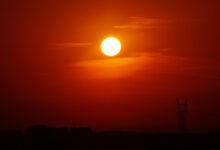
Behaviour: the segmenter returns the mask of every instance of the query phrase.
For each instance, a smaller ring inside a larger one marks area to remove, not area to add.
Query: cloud
[[[80,75],[81,73],[80,77],[83,77],[84,74],[87,78],[89,73],[89,77],[102,79],[109,78],[120,78],[127,77],[131,75],[137,71],[143,69],[142,66],[143,60],[145,63],[145,57],[122,57],[124,58],[106,59],[96,60],[92,60],[82,61],[71,64],[71,67],[74,67],[81,70]]]
[[[80,43],[68,42],[64,42],[62,43],[49,43],[49,46],[54,47],[62,47],[60,48],[67,47],[81,47],[88,46],[91,44],[89,43]]]
[[[146,53],[142,55],[135,57],[126,57],[111,59],[91,60],[87,60],[75,62],[69,65],[74,68],[74,74],[77,75],[81,79],[107,79],[105,78],[112,79],[120,79],[127,80],[125,79],[136,81],[151,83],[156,82],[154,83],[160,84],[160,82],[164,82],[164,86],[166,86],[167,81],[171,81],[175,86],[177,84],[172,80],[174,79],[180,84],[186,84],[182,81],[183,79],[190,84],[191,81],[199,84],[205,81],[202,80],[210,80],[210,82],[219,81],[220,66],[220,62],[211,59],[199,58],[195,58],[175,56],[166,56],[159,53],[155,54],[156,53]]]
[[[150,29],[166,27],[166,26],[180,22],[198,22],[198,19],[183,19],[179,20],[175,19],[169,19],[153,18],[137,17],[130,17],[130,22],[127,22],[129,23],[123,25],[119,25],[113,26],[113,28],[120,29]]]

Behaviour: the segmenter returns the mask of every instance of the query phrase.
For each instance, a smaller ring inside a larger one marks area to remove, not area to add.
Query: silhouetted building
[[[56,127],[49,127],[45,125],[35,125],[37,126],[32,126],[27,129],[27,134],[30,136],[45,136],[43,137],[48,136],[55,136],[56,134]]]
[[[93,132],[91,128],[83,127],[78,127],[80,128],[74,127],[73,126],[70,130],[70,135],[73,136],[89,136],[93,134]]]
[[[69,131],[68,127],[60,127],[62,128],[57,128],[57,136],[63,137],[64,136],[68,136],[69,132]]]

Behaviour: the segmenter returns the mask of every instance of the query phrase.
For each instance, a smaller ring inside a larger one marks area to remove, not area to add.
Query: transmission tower
[[[185,101],[181,102],[177,97],[176,102],[177,100],[177,105],[178,121],[178,132],[181,133],[186,133],[186,122],[187,112],[188,100],[186,97]]]

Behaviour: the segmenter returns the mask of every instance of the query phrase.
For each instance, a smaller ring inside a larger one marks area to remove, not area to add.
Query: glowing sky
[[[98,130],[133,130],[154,132],[167,131],[176,131],[176,125],[177,121],[175,99],[189,97],[189,103],[188,128],[192,131],[220,131],[219,106],[220,58],[218,41],[219,37],[219,1],[209,0],[200,1],[194,0],[156,0],[137,0],[133,1],[129,0],[97,0],[59,1],[55,0],[42,1],[14,0],[10,1],[2,0],[0,4],[1,24],[0,23],[1,39],[0,61],[1,71],[0,80],[1,84],[0,101],[0,128],[23,128],[33,124],[44,124],[60,126],[88,126]],[[116,36],[123,46],[123,50],[113,58],[105,57],[100,48],[100,44],[105,37]]]

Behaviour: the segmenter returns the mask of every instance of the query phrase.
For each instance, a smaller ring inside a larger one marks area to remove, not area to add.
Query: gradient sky
[[[176,98],[184,99],[189,97],[189,107],[187,119],[188,130],[194,132],[220,131],[220,89],[219,14],[220,2],[212,0],[111,0],[77,0],[73,1],[55,0],[36,1],[24,0],[0,0],[0,16],[1,20],[0,29],[1,36],[0,65],[1,69],[0,80],[0,129],[7,129],[12,128],[21,129],[34,124],[43,124],[59,126],[88,126],[98,131],[105,130],[128,130],[154,132],[175,132],[177,127]],[[118,56],[111,58],[103,55],[100,49],[101,40],[109,36],[115,36],[122,42],[122,50]]]

